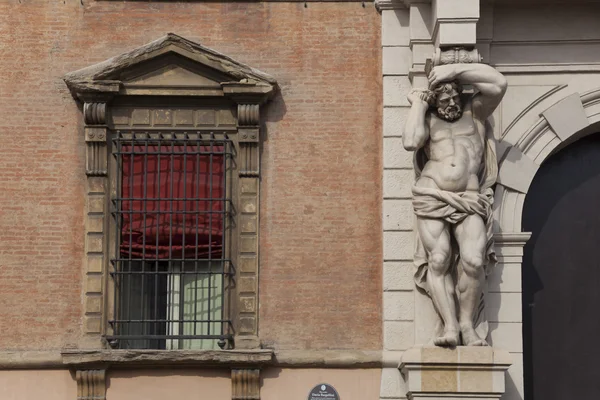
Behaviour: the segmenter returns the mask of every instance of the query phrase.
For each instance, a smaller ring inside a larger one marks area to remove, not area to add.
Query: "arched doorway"
[[[573,143],[547,159],[538,171],[525,198],[522,229],[533,233],[525,248],[522,271],[523,287],[523,321],[525,400],[600,399],[600,284],[600,134],[594,134]]]

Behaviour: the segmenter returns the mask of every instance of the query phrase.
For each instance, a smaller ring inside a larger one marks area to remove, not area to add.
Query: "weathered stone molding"
[[[308,368],[366,368],[397,367],[402,352],[384,352],[376,350],[276,350],[263,349],[257,350],[187,351],[115,350],[99,350],[12,351],[0,351],[0,370],[23,369],[47,369],[87,367],[116,365],[120,367],[135,366],[144,366],[145,368],[162,367],[173,365],[199,366],[208,365],[223,367],[237,366],[270,366]]]
[[[231,372],[232,394],[232,400],[260,400],[260,369],[233,369]]]
[[[51,369],[63,367],[61,352],[57,350],[53,351],[49,350],[26,350],[22,351],[0,351],[0,370],[23,369]]]
[[[76,370],[77,394],[77,400],[106,400],[106,371],[102,368],[97,370]]]
[[[188,367],[211,366],[225,367],[269,365],[273,361],[273,350],[213,350],[198,351],[182,350],[75,350],[62,352],[62,365],[79,368],[87,366],[126,367],[147,367],[184,366]]]
[[[274,364],[283,367],[325,368],[381,368],[385,362],[384,355],[381,351],[355,350],[276,350],[274,357]],[[394,360],[393,367],[397,366],[399,360]]]

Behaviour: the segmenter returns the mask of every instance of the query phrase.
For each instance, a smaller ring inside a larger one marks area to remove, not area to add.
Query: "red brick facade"
[[[64,74],[130,50],[172,32],[191,39],[269,74],[277,79],[282,91],[267,108],[262,157],[260,319],[260,336],[267,347],[294,349],[381,349],[381,108],[380,17],[369,3],[364,9],[360,3],[272,3],[154,3],[68,0],[64,2],[23,0],[0,3],[0,138],[0,325],[3,329],[2,347],[9,349],[57,348],[75,346],[81,332],[84,199],[84,143],[81,112],[62,80]]]

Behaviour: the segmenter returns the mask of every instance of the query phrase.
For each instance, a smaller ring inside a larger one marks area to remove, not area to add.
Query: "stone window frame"
[[[224,99],[237,108],[236,120],[238,181],[236,205],[237,211],[237,244],[232,255],[236,270],[231,319],[235,330],[234,345],[235,350],[261,348],[258,336],[259,208],[260,178],[260,120],[261,108],[279,89],[274,78],[212,50],[174,34],[169,34],[144,46],[92,66],[67,74],[64,80],[75,99],[83,104],[83,129],[86,145],[85,233],[84,283],[83,338],[79,348],[96,349],[109,348],[103,338],[109,329],[107,322],[113,302],[109,275],[109,259],[107,235],[110,220],[109,207],[110,198],[109,185],[108,143],[110,126],[108,117],[112,100],[126,98],[131,105],[140,96],[158,98],[173,97],[188,98],[197,103],[217,98]],[[181,67],[196,74],[183,79],[191,79],[183,85],[180,77],[160,73],[170,66]],[[134,82],[133,77],[150,76],[150,81]]]

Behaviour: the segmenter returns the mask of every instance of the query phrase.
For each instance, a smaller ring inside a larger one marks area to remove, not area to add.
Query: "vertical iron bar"
[[[174,132],[171,132],[170,142],[171,140],[170,164],[170,168],[169,172],[170,182],[169,211],[169,218],[170,222],[169,227],[169,247],[168,268],[169,274],[174,276],[172,257],[173,258],[172,250],[173,242],[173,215],[174,211],[173,207],[174,189],[174,170],[175,148],[175,136]],[[178,332],[181,336],[183,331],[182,319],[183,315],[182,298],[182,283],[183,277],[181,273],[183,271],[179,271],[179,296],[178,300],[179,318],[178,324],[179,328]],[[178,340],[179,345],[181,344]]]
[[[115,183],[116,185],[116,199],[115,210],[116,228],[115,237],[117,240],[117,244],[115,247],[115,257],[116,261],[114,267],[116,272],[121,272],[122,267],[121,263],[120,246],[122,238],[121,232],[122,222],[122,204],[121,197],[122,175],[122,151],[121,132],[117,131],[116,135],[117,151],[117,167]],[[122,302],[122,287],[122,276],[116,273],[114,278],[115,284],[115,298],[113,302],[113,315],[116,320],[122,319],[121,312],[119,311],[119,307]],[[113,328],[117,335],[121,335],[121,323],[116,322]]]
[[[208,175],[209,179],[209,231],[208,235],[209,237],[209,247],[208,262],[209,266],[208,277],[208,296],[207,307],[208,311],[207,328],[207,335],[210,335],[211,323],[212,300],[211,296],[212,276],[212,226],[213,204],[213,164],[214,142],[214,137],[212,132],[211,134],[209,160],[209,171]]]
[[[195,215],[196,219],[195,224],[195,231],[196,235],[195,240],[195,244],[194,275],[195,279],[194,290],[197,295],[198,291],[198,260],[199,256],[198,252],[199,248],[199,233],[200,197],[200,187],[201,183],[200,174],[201,155],[200,154],[201,150],[200,141],[200,132],[197,132],[198,138],[195,146],[196,150],[195,154],[196,162],[196,173],[194,179],[196,187],[195,194]],[[194,318],[198,319],[198,302],[194,301]],[[194,335],[197,335],[197,323],[194,323]]]
[[[158,310],[158,290],[159,268],[159,256],[160,234],[160,222],[162,213],[161,206],[161,179],[160,175],[161,171],[161,155],[162,133],[159,133],[158,141],[157,162],[157,181],[158,181],[155,185],[157,188],[157,196],[155,200],[155,208],[157,224],[156,238],[156,242],[155,246],[156,250],[156,254],[154,264],[154,282],[155,291],[154,302],[154,310]],[[157,314],[157,311],[155,311],[155,318]]]
[[[222,234],[221,264],[221,312],[220,335],[224,336],[224,326],[223,322],[225,315],[224,302],[225,280],[225,246],[226,228],[228,220],[228,207],[229,205],[225,199],[229,197],[230,193],[227,186],[227,174],[228,172],[227,167],[229,148],[230,143],[224,140],[223,145],[223,163],[222,167],[223,175],[222,183],[223,187],[222,192],[222,211],[223,211],[221,223]]]
[[[142,252],[142,258],[140,267],[142,272],[141,277],[141,292],[142,308],[141,312],[142,320],[146,318],[146,299],[144,295],[146,277],[144,273],[145,272],[146,254],[146,225],[147,203],[147,183],[148,161],[148,132],[146,132],[145,142],[144,163],[143,172],[142,170],[143,178],[143,222],[142,245],[143,243]],[[146,327],[147,323],[142,323],[142,335],[145,335],[147,331]],[[149,333],[154,333],[151,328]]]
[[[128,259],[129,267],[128,282],[128,287],[127,291],[128,295],[127,308],[127,322],[126,322],[128,329],[126,330],[130,333],[132,324],[131,319],[132,319],[131,310],[132,272],[132,249],[133,215],[134,217],[133,203],[134,193],[133,195],[134,171],[134,158],[135,150],[134,141],[132,140],[130,144],[130,160],[129,193],[129,197],[128,201],[129,207],[128,211],[129,215],[129,255]]]
[[[182,240],[181,247],[182,245],[181,256],[181,266],[180,268],[181,272],[185,272],[185,253],[186,249],[185,244],[186,219],[187,191],[187,147],[188,141],[187,132],[184,132],[183,162],[183,197],[182,231]],[[185,293],[182,292],[180,296],[180,306],[185,313],[183,309],[185,305]],[[185,290],[185,282],[183,282],[185,275],[182,275],[180,280],[182,281],[182,286]],[[195,293],[192,299],[195,300]]]

